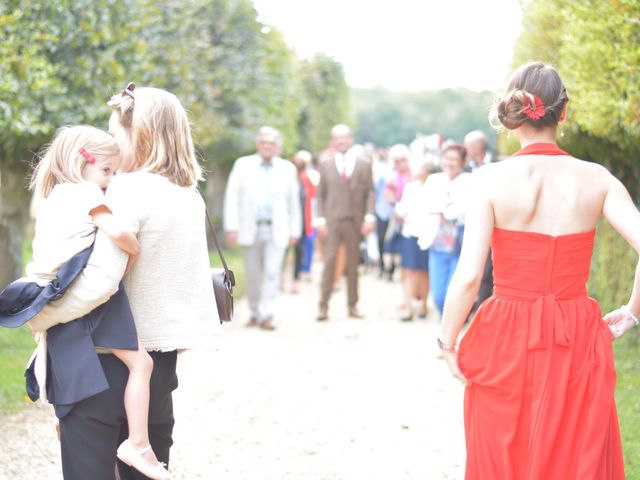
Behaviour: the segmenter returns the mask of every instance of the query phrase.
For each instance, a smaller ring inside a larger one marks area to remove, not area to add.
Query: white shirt
[[[422,184],[418,179],[407,183],[404,187],[402,198],[396,205],[395,209],[395,213],[403,219],[401,233],[405,238],[418,237],[420,230],[421,219],[424,214],[424,208],[422,192]]]
[[[257,183],[257,220],[266,221],[272,221],[273,213],[273,194],[274,188],[278,188],[276,184],[278,178],[274,178],[274,167],[272,158],[268,163],[259,155],[257,156],[258,164],[256,174],[260,180]]]
[[[348,152],[344,154],[338,153],[334,154],[334,159],[337,171],[342,176],[346,176],[346,178],[350,178],[352,176],[355,166],[355,155],[351,154]]]
[[[43,286],[55,277],[60,267],[74,255],[88,247],[94,242],[96,229],[91,216],[90,211],[101,205],[106,205],[106,198],[99,186],[91,182],[65,183],[56,185],[48,196],[39,200],[36,209],[35,236],[32,244],[33,260],[26,266],[26,275],[28,280]]]
[[[443,172],[430,175],[422,188],[421,194],[424,213],[420,221],[418,240],[420,248],[425,249],[429,248],[437,235],[440,224],[440,213],[448,220],[457,220],[458,225],[463,225],[469,197],[471,174],[466,172],[459,173],[455,178],[451,179]]]

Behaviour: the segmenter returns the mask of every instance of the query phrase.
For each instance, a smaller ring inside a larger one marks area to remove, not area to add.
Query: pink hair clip
[[[79,152],[85,159],[87,163],[91,164],[95,164],[96,160],[92,155],[83,148],[81,148],[80,147]]]
[[[525,104],[522,111],[532,120],[536,121],[543,117],[545,113],[545,107],[542,101],[539,97],[532,93],[530,98],[529,94],[525,94]],[[531,97],[534,97],[532,102]]]

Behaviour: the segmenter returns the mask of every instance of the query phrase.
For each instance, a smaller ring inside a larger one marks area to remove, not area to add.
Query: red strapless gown
[[[611,333],[604,323],[598,303],[587,296],[585,285],[588,279],[595,231],[559,236],[495,228],[492,239],[494,270],[494,295],[483,303],[460,345],[459,362],[461,370],[471,383],[465,391],[465,424],[467,451],[466,479],[493,480],[599,480],[624,479],[624,468],[614,392],[616,378]]]

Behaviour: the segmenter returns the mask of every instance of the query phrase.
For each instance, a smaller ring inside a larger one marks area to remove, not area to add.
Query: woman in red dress
[[[616,375],[611,341],[633,326],[640,312],[640,278],[637,273],[629,304],[603,319],[598,303],[587,296],[586,289],[596,227],[602,215],[640,253],[640,215],[624,186],[600,165],[579,160],[556,147],[557,124],[566,118],[568,97],[562,81],[553,67],[537,62],[524,65],[513,74],[506,93],[496,104],[496,114],[503,126],[515,133],[523,148],[511,158],[475,171],[461,257],[446,300],[439,344],[452,374],[466,384],[464,408],[467,454],[465,479],[498,480],[554,480],[559,479],[624,480],[624,469],[614,393]],[[494,295],[483,303],[456,351],[455,343],[476,297],[490,245],[493,250],[494,274]]]

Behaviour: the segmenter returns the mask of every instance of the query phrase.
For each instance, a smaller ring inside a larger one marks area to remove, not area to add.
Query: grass
[[[621,431],[627,480],[640,480],[640,357],[638,353],[640,345],[636,332],[632,332],[614,343],[617,375],[616,400]]]
[[[25,391],[24,373],[27,361],[35,347],[35,343],[30,330],[26,325],[18,329],[0,328],[0,413],[11,413],[15,411],[26,402],[30,402]]]

